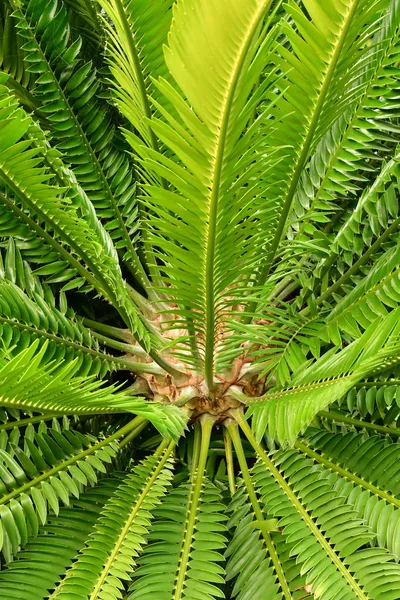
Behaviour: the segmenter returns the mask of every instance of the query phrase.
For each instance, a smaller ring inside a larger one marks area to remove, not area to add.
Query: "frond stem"
[[[366,387],[364,388],[380,387],[389,386],[393,385],[400,386],[400,380],[392,379],[393,380],[388,379],[390,380],[382,381],[363,381],[359,382],[354,386],[357,388],[361,388]]]
[[[0,425],[0,431],[5,430],[23,427],[30,424],[52,420],[52,419],[64,416],[63,413],[52,412],[44,414],[29,418],[12,421],[7,422]],[[71,409],[71,413],[73,412]]]
[[[201,425],[197,422],[194,427],[193,445],[192,449],[191,470],[190,468],[191,476],[191,482],[194,478],[198,467],[200,453],[201,439]]]
[[[84,317],[79,319],[85,326],[102,333],[109,337],[112,337],[123,341],[129,344],[131,344],[134,339],[129,329],[122,329],[112,326]]]
[[[234,471],[233,457],[232,440],[228,428],[224,428],[224,439],[225,453],[227,469],[229,488],[232,497],[235,494],[236,490],[235,472]]]
[[[117,341],[109,338],[98,332],[92,331],[92,336],[104,345],[109,347],[115,349],[119,350],[128,354],[139,356],[145,358],[149,357],[148,356],[144,349],[140,346]]]
[[[339,412],[330,410],[331,411],[322,411],[318,412],[318,416],[334,421],[341,423],[344,423],[355,426],[354,427],[376,431],[385,435],[400,437],[400,429],[385,426],[356,419],[352,417],[349,417]]]
[[[148,420],[142,417],[138,417],[137,419],[141,419],[141,422],[138,422],[137,426],[129,433],[124,438],[119,444],[119,449],[123,448],[139,435],[148,424],[149,422]]]

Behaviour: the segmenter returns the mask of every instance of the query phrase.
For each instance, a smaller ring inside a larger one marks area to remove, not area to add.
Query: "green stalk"
[[[234,468],[233,459],[232,440],[228,430],[226,427],[224,430],[224,439],[225,453],[227,469],[229,488],[232,497],[236,493],[236,485]]]
[[[183,591],[184,583],[189,562],[189,555],[191,551],[198,507],[200,499],[203,482],[204,473],[206,465],[211,434],[212,428],[214,424],[214,419],[210,416],[205,414],[201,422],[201,441],[198,465],[191,488],[191,498],[188,505],[189,510],[186,522],[184,539],[180,557],[174,592],[172,600],[181,600],[183,596]]]
[[[134,339],[132,334],[129,329],[123,329],[112,326],[84,317],[80,319],[83,325],[96,331],[104,334],[105,336],[115,338],[127,343],[127,344],[131,344]]]
[[[238,410],[230,411],[243,431],[248,440],[268,470],[273,476],[292,504],[302,518],[324,550],[331,561],[353,591],[356,597],[361,600],[369,600],[357,582],[322,533],[319,528],[280,472],[261,447],[257,442],[252,432],[250,427]]]
[[[283,595],[286,600],[294,600],[289,588],[273,541],[271,536],[267,530],[264,515],[259,503],[256,492],[254,488],[248,468],[241,440],[236,422],[230,419],[226,425],[233,442],[240,467],[242,475],[257,522],[257,528],[263,538],[277,576]]]
[[[195,362],[196,371],[199,370],[201,362],[201,358],[198,346],[196,335],[196,331],[193,318],[186,315],[185,317],[186,327],[188,334],[190,350],[193,358]],[[190,310],[185,305],[185,311],[190,312]]]
[[[393,436],[400,437],[400,429],[394,428],[373,423],[366,422],[352,417],[349,417],[339,412],[333,411],[322,411],[318,412],[318,416],[334,421],[341,423],[349,424],[359,428],[367,429],[379,432],[383,434]]]
[[[356,388],[361,388],[366,387],[364,388],[380,387],[393,385],[400,386],[400,380],[393,379],[384,381],[370,381],[360,382],[355,385]]]
[[[149,355],[158,366],[166,372],[173,376],[177,381],[183,381],[185,378],[185,374],[180,371],[171,366],[171,365],[156,352],[150,350]],[[145,368],[146,368],[146,363],[143,363]]]
[[[82,318],[82,323],[86,326],[95,330],[94,337],[108,346],[122,351],[127,353],[145,357],[149,356],[155,361],[156,365],[152,365],[148,363],[134,363],[125,359],[116,357],[108,357],[108,361],[112,358],[113,362],[117,362],[122,365],[128,370],[136,372],[147,372],[155,374],[162,374],[161,369],[169,373],[178,379],[182,379],[182,373],[173,367],[154,351],[146,352],[142,347],[128,343],[124,343],[120,344],[116,341],[108,337],[110,335],[126,342],[130,342],[134,337],[129,329],[122,329],[114,327],[86,318]],[[162,337],[150,322],[144,322],[142,318],[147,330],[156,335],[159,340],[163,341]],[[159,370],[156,366],[160,367]]]
[[[142,347],[135,345],[117,341],[109,338],[98,332],[92,331],[91,335],[104,345],[109,347],[115,349],[119,350],[128,354],[139,356],[144,358],[149,357],[145,351]]]
[[[23,427],[29,424],[33,424],[39,422],[43,422],[51,420],[54,418],[62,417],[65,413],[49,412],[51,413],[44,414],[29,418],[22,419],[5,423],[0,425],[0,431],[3,430],[12,429],[16,428]],[[73,412],[71,410],[71,415]]]
[[[177,399],[169,403],[170,404],[176,406],[183,406],[192,400],[192,399],[200,396],[200,393],[198,389],[194,386],[188,386],[184,388],[184,389],[178,397]]]
[[[400,508],[400,500],[384,490],[349,471],[317,453],[307,445],[300,441],[295,441],[295,447],[318,463],[323,465],[330,470],[336,473],[357,485],[369,491],[374,495],[399,508]]]
[[[143,417],[137,417],[112,435],[72,457],[63,461],[59,464],[50,469],[6,495],[0,499],[0,505],[2,505],[33,487],[66,469],[70,466],[83,459],[116,440],[130,433],[132,429],[136,428],[138,424],[142,421]]]
[[[127,283],[127,289],[130,296],[134,302],[139,308],[146,317],[149,318],[154,314],[153,307],[157,308],[157,309],[162,311],[163,307],[157,304],[158,297],[156,295],[154,290],[151,286],[151,282],[147,279],[147,285],[144,289],[147,294],[149,299],[148,299],[141,294],[131,286]]]
[[[192,482],[194,478],[198,467],[200,453],[201,439],[201,426],[197,422],[194,427],[194,439],[192,451],[191,473],[189,474]]]
[[[137,417],[137,420],[141,419],[141,422],[138,422],[137,426],[119,443],[119,448],[120,450],[130,443],[130,442],[138,436],[148,424],[149,422],[148,420],[142,417]]]

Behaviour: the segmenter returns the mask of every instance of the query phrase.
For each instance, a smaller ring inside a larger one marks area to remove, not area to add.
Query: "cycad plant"
[[[5,600],[283,600],[398,600],[400,596],[400,374],[400,247],[399,243],[400,125],[400,0],[25,0],[0,0],[0,498],[1,598]]]

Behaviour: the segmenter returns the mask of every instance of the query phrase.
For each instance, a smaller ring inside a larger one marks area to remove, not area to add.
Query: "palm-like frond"
[[[50,186],[47,182],[51,176],[44,167],[37,166],[40,159],[40,151],[38,147],[31,148],[30,142],[21,139],[28,129],[30,120],[8,95],[6,90],[2,87],[1,110],[0,118],[3,124],[0,163],[1,175],[8,188],[15,194],[15,200],[8,205],[23,219],[29,218],[29,226],[34,225],[39,234],[91,285],[108,300],[115,303],[119,307],[127,322],[143,341],[148,344],[148,338],[128,294],[125,283],[122,278],[116,251],[109,236],[97,218],[92,205],[84,194],[79,194],[79,204],[72,205],[63,187]],[[26,172],[29,172],[30,189],[26,188]],[[19,202],[29,214],[28,218],[19,207]],[[76,257],[84,261],[85,267]],[[46,230],[41,224],[46,224]]]
[[[141,549],[146,539],[156,505],[160,502],[170,484],[172,464],[170,458],[173,443],[167,448],[138,465],[125,477],[103,509],[98,523],[85,546],[64,579],[58,585],[50,598],[69,598],[72,593],[78,593],[92,599],[105,594],[116,600],[121,594],[122,582],[127,579],[134,565],[134,558]]]
[[[347,295],[340,300],[326,318],[326,328],[322,328],[321,335],[327,334],[328,338],[332,339],[336,342],[342,338],[337,333],[338,328],[353,337],[358,337],[360,333],[359,326],[364,329],[379,316],[386,316],[391,309],[397,309],[399,302],[398,292],[399,286],[399,264],[400,254],[398,248],[394,247],[382,255],[365,278],[360,281]]]
[[[86,490],[79,499],[72,500],[72,507],[61,507],[58,517],[50,513],[48,522],[42,529],[37,539],[29,542],[24,551],[19,554],[19,559],[9,564],[7,571],[2,571],[0,575],[0,586],[2,593],[11,599],[16,600],[24,596],[30,600],[36,600],[45,597],[46,593],[53,588],[78,551],[83,547],[88,535],[92,532],[95,524],[104,505],[116,489],[120,482],[118,478],[100,480],[98,485]],[[29,580],[29,584],[20,576],[23,572]],[[49,557],[53,568],[49,569]]]
[[[184,414],[176,407],[167,407],[154,403],[150,403],[139,397],[133,397],[121,392],[117,393],[114,386],[101,387],[102,382],[93,378],[73,376],[78,364],[76,359],[61,368],[57,364],[43,361],[47,348],[46,341],[38,351],[39,342],[35,341],[32,345],[11,359],[0,355],[1,406],[43,412],[55,412],[65,414],[92,414],[118,412],[132,412],[152,421],[164,435],[181,436],[186,420]]]
[[[239,600],[251,597],[257,600],[264,598],[268,600],[277,600],[282,597],[268,550],[266,551],[263,535],[269,535],[276,526],[276,522],[272,519],[264,526],[271,530],[267,532],[262,530],[259,522],[254,522],[251,505],[248,500],[243,482],[239,482],[238,490],[232,499],[230,507],[232,514],[227,526],[235,531],[225,554],[227,558],[227,581],[234,579],[234,584],[231,595]],[[298,570],[291,565],[292,569],[286,578],[292,592],[303,585]]]
[[[298,235],[304,239],[317,230],[316,222],[328,222],[331,211],[341,212],[338,201],[343,205],[345,217],[349,217],[349,227],[343,226],[332,250],[337,254],[340,247],[344,250],[346,263],[351,263],[381,230],[381,221],[385,211],[381,209],[379,219],[376,212],[367,208],[369,219],[364,221],[361,238],[352,215],[345,209],[352,206],[351,196],[360,194],[373,181],[375,170],[371,168],[371,160],[382,160],[386,163],[391,158],[398,138],[395,125],[388,127],[387,119],[398,111],[397,94],[398,83],[393,70],[399,55],[399,8],[397,2],[391,1],[382,25],[372,39],[369,53],[361,57],[362,72],[353,84],[355,88],[362,88],[364,92],[347,105],[345,115],[336,122],[328,133],[323,137],[302,177],[297,193],[296,214],[301,217]],[[373,186],[374,193],[378,192],[381,198],[379,205],[384,204],[387,211],[394,219],[397,215],[393,200],[382,195],[390,183],[388,169],[384,168],[382,172],[381,186]],[[333,257],[329,256],[323,263],[332,265]],[[386,96],[392,113],[385,110]],[[361,215],[358,209],[355,215],[359,223]],[[366,205],[372,202],[365,197]]]
[[[166,80],[160,80],[159,89],[179,113],[178,120],[170,112],[162,110],[163,118],[152,119],[152,130],[176,156],[176,160],[145,147],[139,148],[145,169],[166,180],[172,186],[168,190],[150,185],[145,186],[148,196],[144,201],[149,210],[149,239],[153,246],[162,249],[155,254],[163,263],[163,272],[168,280],[167,296],[178,305],[178,314],[193,324],[209,387],[213,385],[215,349],[221,334],[221,320],[228,306],[226,295],[228,287],[236,280],[238,264],[245,277],[256,261],[255,250],[258,234],[254,235],[263,219],[268,220],[269,207],[262,204],[263,188],[259,186],[257,176],[265,168],[261,156],[263,137],[257,133],[260,121],[254,124],[239,143],[239,139],[251,120],[260,97],[249,96],[267,61],[272,36],[261,36],[262,24],[270,2],[249,2],[232,5],[227,3],[212,6],[206,2],[188,7],[179,2],[174,10],[173,23],[165,55],[167,65],[173,78],[184,94],[184,99]],[[217,33],[211,25],[217,22],[222,24]],[[233,21],[236,28],[235,38],[230,36]]]
[[[1,83],[6,84],[9,89],[19,98],[20,102],[30,110],[37,108],[37,104],[28,89],[35,79],[35,74],[29,72],[26,63],[24,62],[25,54],[22,48],[24,41],[16,29],[16,20],[13,16],[13,9],[10,2],[4,0],[0,8],[0,65],[1,73],[0,75]]]
[[[273,463],[278,473],[286,474],[294,491],[281,490],[262,464],[256,467],[255,478],[260,488],[267,513],[279,519],[278,525],[282,525],[284,535],[292,547],[291,553],[297,557],[297,562],[302,565],[302,569],[314,582],[313,587],[316,591],[317,597],[332,599],[339,594],[343,598],[366,598],[370,595],[375,598],[395,598],[398,593],[400,571],[392,556],[383,549],[361,549],[364,544],[373,537],[372,532],[360,522],[357,513],[350,504],[346,506],[346,499],[336,494],[331,483],[319,477],[319,471],[315,469],[312,462],[300,456],[295,469],[296,457],[290,452],[278,453],[273,457]],[[379,566],[379,574],[374,568],[375,561]],[[302,477],[297,477],[301,467]],[[316,520],[319,525],[317,534]],[[346,555],[346,564],[342,559]]]
[[[323,7],[312,1],[304,4],[310,17],[310,21],[293,1],[288,3],[287,10],[294,24],[285,26],[284,30],[292,49],[290,53],[283,43],[278,49],[277,63],[285,76],[278,84],[284,95],[272,113],[277,122],[271,129],[271,144],[280,150],[280,160],[274,172],[274,180],[270,190],[272,196],[282,200],[275,207],[279,217],[273,239],[270,244],[267,262],[260,275],[260,280],[265,281],[280,241],[303,168],[312,148],[323,134],[335,115],[337,119],[346,108],[340,100],[346,94],[346,83],[359,75],[359,65],[353,58],[360,56],[366,35],[371,35],[371,27],[379,23],[379,2],[366,2],[355,0],[339,4],[333,1],[325,3]],[[356,94],[360,93],[360,89],[356,88]]]
[[[67,9],[63,3],[55,0],[51,2],[30,2],[22,5],[15,15],[19,20],[20,35],[25,39],[24,49],[27,53],[26,60],[31,71],[39,75],[33,91],[40,104],[40,113],[44,118],[43,125],[50,130],[53,140],[68,162],[73,166],[76,177],[95,206],[117,248],[122,250],[127,263],[141,284],[147,282],[134,246],[137,238],[137,226],[134,193],[134,183],[127,155],[119,149],[113,126],[109,118],[107,105],[99,100],[99,80],[90,62],[84,62],[80,56],[81,39],[70,40]]]
[[[398,311],[394,311],[385,319],[374,321],[360,338],[336,354],[333,348],[309,366],[305,368],[291,379],[291,388],[277,391],[272,390],[263,396],[253,399],[249,399],[253,416],[253,424],[258,440],[261,440],[267,426],[272,437],[276,436],[282,442],[293,442],[299,433],[308,426],[317,412],[342,396],[359,381],[369,374],[385,370],[399,361],[399,342]]]
[[[25,438],[25,450],[12,443],[9,454],[1,450],[1,477],[3,482],[0,500],[0,509],[1,549],[7,562],[16,554],[19,548],[27,543],[28,537],[37,535],[40,522],[45,525],[49,509],[58,515],[60,502],[69,506],[71,494],[79,498],[81,487],[89,482],[96,483],[98,472],[106,472],[106,465],[111,462],[116,453],[115,435],[105,440],[97,440],[91,436],[85,436],[71,430],[66,430],[61,433],[55,429],[44,431],[42,427],[40,432],[31,431]]]
[[[225,597],[240,600],[397,600],[400,593],[399,417],[400,413],[398,193],[399,187],[398,114],[399,0],[196,0],[4,0],[0,8],[0,555],[0,596],[12,600],[122,600],[211,600]]]
[[[197,592],[205,600],[222,597],[217,585],[223,583],[224,569],[217,564],[224,559],[220,551],[224,548],[226,538],[224,534],[226,530],[224,523],[225,517],[220,513],[223,509],[220,493],[211,483],[203,481],[200,499],[193,505],[193,498],[195,483],[182,485],[170,492],[162,506],[155,511],[157,516],[149,538],[149,544],[145,549],[131,589],[130,600],[140,600],[153,597],[173,597],[180,598],[187,597]],[[171,556],[166,566],[165,559],[167,551]],[[185,508],[177,511],[177,506]],[[186,551],[190,547],[190,555]],[[195,514],[197,519],[193,524]]]
[[[67,317],[58,309],[48,304],[44,298],[37,292],[33,292],[30,298],[17,286],[8,280],[0,281],[0,322],[3,350],[8,349],[13,355],[20,349],[25,349],[27,344],[32,342],[36,339],[42,343],[47,341],[46,361],[56,361],[59,365],[63,360],[64,364],[77,358],[74,370],[80,376],[95,374],[103,377],[109,370],[118,367],[118,359],[101,351],[98,343],[89,330],[75,320]],[[130,364],[125,366],[131,369],[135,366]]]
[[[107,55],[111,74],[114,96],[120,110],[143,141],[151,148],[158,149],[158,143],[150,124],[146,121],[152,114],[151,99],[159,95],[152,80],[161,76],[165,78],[168,74],[163,55],[163,45],[166,41],[172,18],[172,0],[162,0],[138,2],[137,0],[97,0],[111,22],[104,20],[108,37]]]

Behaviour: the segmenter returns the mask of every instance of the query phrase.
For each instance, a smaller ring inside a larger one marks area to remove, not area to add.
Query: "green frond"
[[[352,290],[343,297],[326,317],[326,326],[320,330],[321,337],[325,337],[337,344],[341,341],[340,330],[354,338],[360,337],[360,329],[366,329],[373,321],[382,316],[386,316],[390,310],[395,309],[399,306],[400,294],[399,269],[400,249],[395,246],[383,254],[371,268],[367,276],[354,286]]]
[[[249,598],[256,600],[278,600],[282,597],[270,559],[265,549],[259,523],[254,522],[254,516],[246,492],[243,481],[239,481],[238,489],[229,507],[231,517],[227,524],[228,529],[233,529],[233,535],[225,553],[227,559],[226,572],[226,579],[229,583],[234,578],[234,585],[232,589],[232,597],[242,600]],[[271,529],[274,525],[271,521]]]
[[[373,544],[388,549],[399,561],[399,545],[396,540],[396,530],[400,525],[400,501],[394,496],[370,482],[373,477],[368,467],[364,471],[364,477],[360,478],[351,472],[322,456],[301,443],[296,446],[318,463],[323,466],[319,471],[321,480],[327,480],[334,486],[334,490],[340,495],[346,498],[347,502],[351,503],[358,512],[359,516],[370,528],[376,536]],[[379,453],[380,446],[378,442],[377,447]]]
[[[158,141],[147,118],[151,118],[153,108],[151,104],[152,99],[160,96],[152,80],[160,77],[167,77],[168,73],[163,56],[163,46],[166,42],[172,16],[172,0],[147,0],[143,1],[133,0],[97,0],[111,22],[105,19],[104,23],[108,38],[106,49],[106,57],[109,63],[113,96],[121,112],[146,145],[156,150],[158,149]]]
[[[345,94],[346,102],[346,112],[333,125],[329,132],[323,136],[306,168],[303,172],[296,194],[294,209],[295,216],[291,224],[298,236],[307,238],[318,230],[318,223],[328,223],[333,213],[341,209],[337,203],[344,202],[344,210],[349,203],[348,196],[357,196],[373,174],[370,164],[371,158],[377,156],[377,149],[384,156],[390,153],[390,147],[383,146],[391,138],[386,119],[390,114],[384,109],[386,102],[390,102],[391,110],[396,110],[396,91],[398,84],[394,76],[393,67],[397,62],[400,48],[399,7],[397,1],[391,1],[382,25],[372,39],[369,51],[358,59],[361,67],[360,77],[350,84],[349,93]],[[360,253],[361,238],[357,237],[358,245],[346,244],[346,249]],[[376,215],[374,215],[371,224],[365,223],[371,235],[371,225],[376,230]],[[351,87],[352,85],[357,94],[354,100]],[[363,235],[366,240],[368,234],[364,230]],[[396,138],[394,134],[393,144]]]
[[[247,464],[237,425],[233,423],[228,423],[227,428],[232,439],[241,470],[245,488],[244,503],[239,499],[244,495],[240,493],[240,483],[238,491],[234,494],[233,503],[235,504],[238,496],[242,511],[229,519],[237,526],[234,537],[228,547],[226,555],[230,554],[236,549],[235,556],[231,556],[226,568],[231,567],[231,571],[227,575],[228,580],[240,572],[231,595],[236,596],[243,587],[238,598],[248,598],[252,592],[254,597],[258,591],[264,593],[267,588],[269,592],[268,598],[276,600],[282,596],[286,600],[293,600],[292,593],[293,589],[284,570],[273,539],[273,531],[277,530],[277,524],[275,520],[266,520],[254,487]],[[246,560],[245,548],[252,538],[253,549],[250,562],[246,568],[242,569],[243,564]],[[245,545],[243,541],[247,529],[247,535]],[[258,552],[254,551],[258,544]]]
[[[0,323],[2,352],[8,350],[13,354],[33,343],[34,340],[39,340],[40,346],[47,341],[46,352],[42,362],[53,362],[64,365],[73,360],[75,364],[74,372],[79,376],[92,375],[98,375],[102,377],[111,370],[119,366],[118,359],[101,351],[97,342],[92,336],[90,330],[74,319],[67,316],[54,306],[50,305],[39,292],[32,292],[30,297],[21,290],[18,286],[7,280],[0,280]]]
[[[46,242],[43,228],[36,227],[33,221],[14,203],[10,195],[0,193],[0,211],[2,246],[9,248],[11,243],[15,249],[14,253],[18,256],[19,262],[23,262],[23,268],[19,270],[19,275],[23,276],[23,272],[37,268],[46,282],[53,283],[63,282],[67,288],[79,288],[82,292],[91,288],[78,276],[77,272],[51,244]],[[29,274],[26,278],[29,286],[31,280]]]
[[[396,310],[385,318],[373,322],[362,336],[344,349],[335,354],[335,347],[324,354],[316,361],[292,377],[291,388],[277,391],[272,390],[257,398],[249,399],[252,422],[258,441],[262,438],[267,427],[269,434],[283,442],[293,443],[297,435],[308,426],[317,412],[341,397],[359,381],[370,373],[385,369],[399,360],[398,315]]]
[[[244,277],[248,276],[258,258],[256,254],[257,242],[262,234],[259,228],[268,226],[270,209],[264,200],[264,185],[259,184],[260,173],[265,171],[262,116],[249,127],[261,95],[252,96],[251,92],[267,63],[274,32],[264,36],[263,22],[271,2],[251,0],[235,4],[224,2],[219,4],[179,2],[174,8],[172,25],[165,53],[167,66],[181,93],[164,79],[160,78],[156,86],[178,114],[172,113],[155,103],[162,116],[151,120],[152,129],[171,152],[162,154],[144,146],[138,147],[144,169],[168,182],[168,189],[152,184],[145,186],[144,206],[148,209],[149,242],[154,247],[154,259],[162,262],[161,272],[169,287],[164,291],[170,300],[179,306],[174,311],[183,322],[188,322],[195,338],[209,388],[213,386],[216,347],[224,315],[229,305],[226,296],[236,292],[231,286],[236,281],[239,264]],[[199,358],[191,349],[186,359],[197,363]],[[259,94],[271,83],[268,77]],[[219,23],[218,31],[213,25]]]
[[[84,546],[86,540],[93,531],[99,515],[105,504],[116,490],[121,481],[116,477],[112,479],[103,479],[95,486],[86,490],[78,499],[71,498],[71,507],[60,507],[59,515],[49,514],[47,523],[40,527],[40,532],[37,538],[28,542],[24,550],[18,554],[18,559],[8,564],[6,569],[0,571],[0,593],[11,600],[19,600],[23,597],[27,600],[42,600],[54,587],[58,580],[72,563],[75,556]]]
[[[130,600],[141,600],[153,598],[173,598],[177,600],[190,597],[194,594],[204,600],[224,597],[218,586],[223,583],[224,570],[219,564],[223,559],[221,552],[225,547],[226,539],[225,517],[222,513],[224,508],[219,490],[205,478],[202,483],[200,497],[197,504],[192,502],[196,482],[189,484],[184,483],[171,490],[155,513],[156,519],[148,537],[149,545],[145,547],[143,554],[138,561],[139,566],[135,573],[135,578],[131,587]],[[184,546],[190,544],[190,556],[184,556]],[[194,514],[196,519],[193,530],[188,528]]]
[[[78,498],[83,485],[96,483],[98,472],[106,473],[106,464],[111,462],[116,453],[115,435],[108,440],[97,440],[91,436],[86,436],[68,429],[60,431],[41,426],[36,432],[33,426],[25,432],[24,447],[11,443],[9,451],[0,450],[0,467],[2,486],[0,501],[0,526],[2,543],[0,547],[7,562],[18,552],[20,546],[24,547],[29,537],[37,536],[39,523],[45,524],[50,510],[58,515],[60,502],[69,506],[71,494]]]
[[[30,120],[8,95],[6,89],[0,88],[0,118],[4,133],[0,149],[0,177],[4,183],[16,196],[10,207],[15,208],[18,215],[26,214],[18,206],[20,202],[23,208],[30,213],[29,217],[30,225],[37,223],[39,232],[45,239],[84,279],[109,301],[114,302],[132,329],[138,336],[144,345],[148,345],[149,339],[129,295],[119,267],[117,253],[108,234],[97,219],[92,205],[85,194],[79,194],[79,204],[72,205],[65,188],[47,184],[51,176],[44,167],[37,166],[41,159],[39,147],[31,148],[30,142],[21,139],[28,129]],[[25,187],[29,180],[29,188]],[[41,225],[44,221],[46,229]]]
[[[225,546],[226,539],[223,534],[227,530],[224,524],[225,518],[221,492],[206,476],[206,465],[214,419],[207,415],[197,429],[196,442],[197,451],[193,448],[190,482],[179,483],[165,498],[161,505],[155,512],[155,521],[148,537],[148,544],[138,562],[139,567],[135,572],[129,595],[130,600],[135,600],[155,597],[178,600],[196,595],[201,600],[210,600],[223,597],[220,586],[224,581],[223,576],[224,570],[218,563],[223,561],[223,555],[218,551]]]
[[[353,263],[353,256],[361,255],[358,260],[330,289],[326,291],[322,298],[327,297],[356,272],[357,262],[361,267],[364,263],[363,256],[368,256],[377,251],[382,243],[396,232],[399,224],[398,217],[398,207],[397,196],[399,184],[398,168],[400,155],[397,148],[391,159],[383,164],[382,168],[371,185],[365,188],[359,199],[355,208],[345,221],[337,233],[331,245],[332,252],[321,264],[321,270],[327,269],[339,253],[344,252],[347,263]],[[377,239],[371,247],[371,243],[375,236]],[[365,246],[370,246],[366,251]]]
[[[25,54],[22,48],[24,42],[23,38],[19,35],[17,27],[17,21],[13,16],[13,12],[11,4],[6,0],[0,5],[0,75],[1,83],[4,83],[12,93],[16,95],[21,103],[29,110],[37,108],[37,104],[28,89],[33,83],[35,79],[35,75],[29,72],[24,61]]]
[[[68,13],[64,4],[58,0],[43,2],[16,2],[19,32],[25,41],[23,48],[26,53],[25,61],[29,64],[29,70],[39,75],[33,93],[38,100],[43,126],[51,132],[52,141],[63,154],[65,161],[73,167],[76,178],[92,202],[117,248],[121,249],[127,264],[141,283],[146,284],[146,278],[136,252],[137,230],[137,210],[134,194],[135,189],[130,162],[126,153],[118,148],[118,142],[107,104],[99,100],[100,82],[91,62],[86,62],[80,55],[82,40],[78,37],[71,41],[69,34]]]
[[[399,128],[400,0],[0,0],[0,597],[9,600],[396,600],[400,597],[400,379]]]
[[[302,565],[302,572],[307,574],[307,578],[316,596],[327,600],[340,594],[341,598],[367,598],[371,597],[384,600],[391,598],[395,599],[399,592],[400,578],[400,566],[394,562],[393,555],[381,548],[362,548],[375,535],[360,521],[357,513],[351,504],[347,504],[345,498],[336,493],[331,482],[320,478],[319,470],[314,467],[313,461],[302,457],[292,450],[283,452],[279,450],[272,458],[272,463],[280,475],[276,483],[263,464],[258,463],[255,469],[255,475],[267,513],[279,519],[278,526],[282,527],[286,542],[292,546],[291,554],[297,557],[297,563]],[[286,493],[286,485],[283,489],[278,485],[284,477],[290,484],[291,493]],[[317,523],[319,533],[316,535]]]
[[[397,380],[388,379],[387,381],[376,380],[365,384],[360,383],[347,394],[340,402],[340,406],[345,406],[349,412],[354,414],[359,413],[360,417],[363,418],[370,414],[373,420],[383,419],[384,424],[388,425],[396,420],[400,412],[400,388]]]
[[[399,465],[395,458],[400,450],[400,445],[387,439],[383,439],[376,435],[368,436],[360,432],[349,432],[341,434],[336,434],[332,432],[310,430],[306,437],[307,441],[313,448],[349,471],[376,485],[381,489],[388,492],[396,497],[399,493],[400,487],[400,480]],[[390,468],[388,470],[385,461],[386,456],[391,456]]]
[[[40,412],[58,412],[64,414],[74,414],[89,415],[119,412],[131,412],[151,421],[163,435],[177,437],[181,435],[186,425],[186,416],[178,407],[149,402],[137,396],[130,396],[122,392],[117,392],[115,386],[102,387],[102,382],[93,378],[75,376],[76,359],[62,367],[56,363],[42,363],[47,349],[46,341],[38,351],[39,343],[37,339],[33,344],[12,358],[0,355],[0,397],[2,406]]]
[[[273,120],[268,145],[276,148],[280,159],[273,171],[273,179],[270,183],[269,193],[276,212],[273,239],[268,241],[266,262],[259,276],[259,281],[264,282],[270,270],[283,233],[301,175],[312,150],[328,127],[334,114],[338,119],[347,109],[340,101],[345,90],[348,77],[359,77],[358,61],[353,58],[363,56],[367,36],[371,31],[371,25],[378,24],[383,7],[381,2],[370,2],[363,0],[349,0],[338,4],[335,0],[331,0],[320,6],[313,1],[303,3],[309,18],[293,0],[286,4],[286,10],[291,19],[290,23],[284,23],[282,29],[286,40],[278,46],[274,60],[284,75],[277,84],[282,94],[270,114]],[[361,91],[356,87],[356,94]]]
[[[132,472],[126,475],[103,509],[97,524],[73,565],[67,572],[65,577],[54,590],[50,597],[59,599],[70,598],[72,594],[79,594],[93,600],[106,594],[108,598],[116,600],[121,597],[121,589],[124,581],[128,579],[135,564],[135,558],[141,550],[146,541],[156,507],[161,501],[171,483],[173,465],[170,457],[174,444],[170,443],[168,448],[164,447],[132,469]]]

